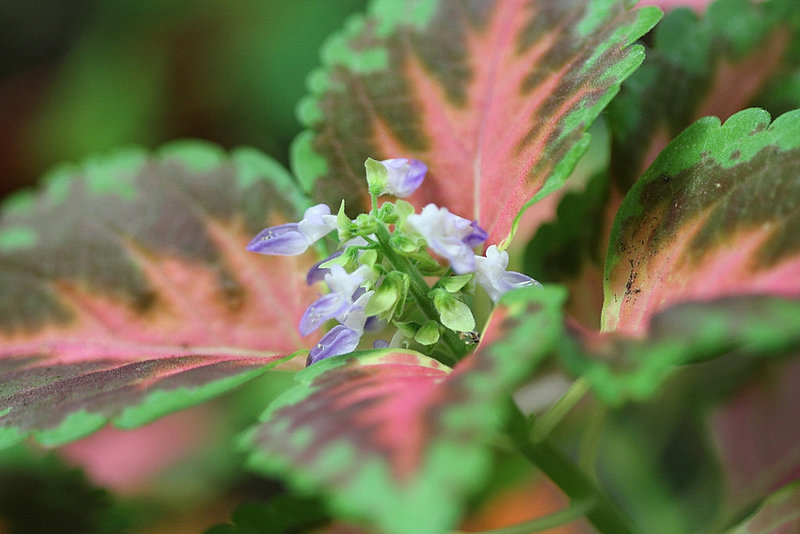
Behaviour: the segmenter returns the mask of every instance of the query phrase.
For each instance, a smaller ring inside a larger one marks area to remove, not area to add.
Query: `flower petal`
[[[496,245],[492,245],[486,251],[485,257],[475,255],[476,267],[476,280],[486,290],[492,301],[497,302],[504,293],[516,288],[535,285],[540,287],[541,284],[525,274],[505,270],[509,261],[508,253],[497,249]]]
[[[470,249],[474,249],[481,244],[485,242],[488,238],[488,233],[484,229],[479,226],[477,221],[472,221],[471,224],[472,232],[464,238],[462,240]]]
[[[328,320],[333,318],[340,314],[344,313],[350,305],[350,301],[341,298],[340,294],[334,293],[330,293],[322,297],[313,303],[307,308],[302,317],[298,326],[298,330],[301,335],[305,336],[311,333]]]
[[[318,204],[309,208],[305,211],[303,219],[298,224],[299,230],[307,239],[310,244],[315,242],[337,228],[336,216],[332,215],[329,207],[324,204]]]
[[[427,172],[428,168],[423,162],[415,159],[407,158],[395,158],[380,161],[388,171],[388,177],[387,192],[398,197],[404,198],[409,196],[420,186],[424,179]]]
[[[281,225],[267,228],[263,230],[252,239],[246,248],[249,251],[270,255],[296,255],[300,254],[306,250],[310,244],[308,240],[299,230],[298,223],[289,223]]]
[[[323,268],[319,267],[324,263],[325,263],[342,255],[344,251],[343,249],[335,252],[328,257],[314,264],[309,270],[306,276],[306,281],[308,285],[312,285],[317,282],[323,281],[326,274],[330,273],[330,268],[327,267]]]
[[[351,352],[357,347],[362,334],[343,325],[337,325],[326,334],[310,352],[306,362],[307,366],[326,358]]]

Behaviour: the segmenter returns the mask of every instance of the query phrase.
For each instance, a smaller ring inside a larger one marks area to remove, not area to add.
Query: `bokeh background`
[[[305,93],[305,77],[318,63],[319,45],[353,13],[364,9],[366,0],[74,0],[2,0],[0,8],[0,195],[32,183],[54,164],[79,160],[89,154],[131,144],[154,147],[169,139],[195,137],[229,146],[252,145],[286,164],[289,143],[300,128],[294,113],[296,103]]]

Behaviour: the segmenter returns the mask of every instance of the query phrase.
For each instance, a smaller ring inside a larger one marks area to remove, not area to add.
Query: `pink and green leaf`
[[[792,534],[797,532],[797,526],[800,522],[800,481],[790,484],[776,492],[767,499],[752,516],[733,529],[726,534]]]
[[[677,10],[668,14],[653,32],[652,43],[647,45],[647,61],[623,85],[619,95],[609,106],[610,124],[614,133],[612,147],[612,169],[615,182],[624,192],[630,187],[668,142],[692,122],[704,116],[713,115],[724,121],[737,111],[750,106],[763,107],[775,115],[800,106],[800,92],[796,91],[797,48],[800,44],[800,24],[794,0],[772,0],[765,2],[746,0],[718,0],[712,4],[704,15],[685,10]]]
[[[254,449],[249,461],[252,467],[267,474],[287,477],[297,488],[324,493],[336,511],[373,522],[386,532],[405,533],[412,524],[416,533],[444,532],[455,523],[466,501],[487,477],[491,458],[491,444],[506,410],[504,401],[551,350],[562,330],[561,306],[565,296],[562,290],[531,288],[508,293],[495,310],[477,351],[452,369],[415,352],[388,349],[358,353],[327,359],[296,375],[301,384],[271,405],[262,418],[263,422],[248,435],[247,444]]]
[[[735,506],[749,506],[768,495],[782,486],[800,477],[800,428],[797,424],[800,413],[800,361],[796,356],[800,351],[795,351],[793,359],[765,367],[747,387],[743,388],[712,411],[709,420],[712,440],[718,453],[721,466],[725,475],[725,485],[727,492],[727,502]]]
[[[414,157],[426,162],[430,169],[426,182],[411,199],[417,206],[433,201],[462,216],[478,220],[490,233],[489,243],[498,243],[511,233],[513,225],[522,209],[560,186],[586,148],[588,140],[585,131],[617,91],[620,84],[643,60],[642,47],[629,45],[651,28],[660,16],[656,8],[629,10],[625,2],[612,0],[572,1],[502,1],[420,0],[408,2],[374,1],[367,16],[351,20],[344,32],[331,39],[323,50],[324,67],[309,77],[311,96],[301,103],[298,114],[309,129],[298,137],[293,148],[293,168],[314,199],[335,206],[344,198],[351,209],[368,204],[363,165],[366,158]]]
[[[800,194],[800,110],[783,115],[770,124],[769,114],[762,110],[752,109],[735,114],[721,126],[716,118],[710,117],[696,122],[669,145],[625,198],[614,222],[606,264],[603,329],[633,335],[645,333],[651,315],[681,301],[710,300],[728,295],[765,294],[787,297],[800,296],[800,241],[796,239],[800,213],[796,200]]]
[[[725,297],[713,301],[680,303],[654,314],[650,320],[647,331],[633,338],[619,332],[597,333],[576,329],[572,329],[573,341],[565,339],[560,346],[559,354],[566,368],[576,375],[585,377],[604,401],[613,405],[620,405],[630,400],[641,401],[651,397],[658,392],[666,379],[687,364],[707,361],[733,352],[755,358],[771,358],[782,357],[789,351],[800,349],[800,301],[759,295]]]
[[[279,362],[263,358],[183,357],[150,359],[129,363],[112,360],[95,360],[72,363],[52,362],[45,358],[32,359],[6,372],[0,365],[0,402],[0,447],[12,444],[32,433],[40,443],[50,446],[64,444],[92,433],[110,421],[120,428],[135,428],[169,413],[201,403],[260,375]]]
[[[314,297],[303,280],[311,258],[270,258],[245,252],[245,244],[264,226],[294,220],[305,202],[282,167],[251,149],[239,149],[228,156],[215,147],[197,142],[181,142],[166,147],[154,156],[136,148],[56,170],[39,193],[23,192],[5,202],[0,217],[0,365],[4,379],[0,391],[0,428],[11,437],[34,432],[46,442],[63,442],[70,438],[56,432],[79,420],[74,438],[109,419],[130,427],[155,417],[159,404],[185,406],[218,393],[274,365],[305,346],[294,329],[306,303]],[[133,405],[140,405],[141,416],[134,416]],[[133,403],[126,413],[124,402]]]

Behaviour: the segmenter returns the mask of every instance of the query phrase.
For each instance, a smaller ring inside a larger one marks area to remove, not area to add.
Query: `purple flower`
[[[472,232],[462,240],[470,249],[474,249],[481,244],[485,242],[488,238],[488,233],[482,228],[478,225],[477,221],[471,221]]]
[[[309,270],[306,277],[306,281],[309,286],[317,282],[323,281],[326,274],[330,273],[330,268],[326,267],[325,268],[319,267],[323,264],[342,255],[344,251],[343,249],[335,252],[328,257],[314,264]]]
[[[306,363],[307,366],[326,358],[351,352],[358,346],[362,334],[357,331],[340,324],[334,327],[320,339],[318,343],[309,353]]]
[[[521,273],[506,270],[509,260],[507,251],[499,251],[496,245],[491,245],[486,251],[485,257],[475,255],[476,267],[476,280],[488,293],[493,302],[497,302],[503,294],[512,289],[528,286],[540,286],[541,284],[530,277]]]
[[[426,165],[421,161],[409,158],[395,158],[383,160],[380,163],[387,169],[388,173],[386,188],[386,192],[402,198],[409,196],[420,186],[424,179],[428,169]]]
[[[447,208],[440,208],[433,204],[428,204],[423,208],[422,213],[409,215],[406,222],[425,238],[428,246],[435,252],[449,261],[454,272],[458,274],[463,274],[475,271],[475,256],[473,250],[477,245],[485,241],[487,234],[477,223],[450,213]]]
[[[307,359],[307,366],[326,358],[351,352],[357,348],[364,330],[367,319],[363,310],[372,294],[371,291],[362,293],[352,304],[340,319],[342,324],[334,326],[311,350]]]
[[[267,228],[255,236],[247,246],[247,250],[263,254],[274,255],[296,255],[302,253],[312,244],[332,231],[337,227],[336,216],[331,215],[330,208],[324,204],[318,204],[307,209],[302,220],[298,223],[289,223]]]
[[[329,319],[336,318],[343,322],[346,316],[354,305],[354,300],[359,299],[364,293],[357,293],[357,291],[364,282],[370,267],[362,266],[349,275],[340,265],[333,265],[329,273],[325,274],[324,278],[331,291],[310,305],[304,313],[297,328],[302,336],[310,334]]]

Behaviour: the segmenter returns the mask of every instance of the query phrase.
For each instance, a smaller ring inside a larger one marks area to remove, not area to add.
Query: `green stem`
[[[529,436],[527,420],[513,401],[508,401],[511,405],[511,415],[507,430],[518,450],[530,460],[550,478],[574,503],[593,502],[594,506],[586,513],[586,517],[602,534],[634,534],[638,532],[632,527],[622,511],[593,481],[565,455],[546,440],[539,442],[532,441]]]
[[[543,440],[549,436],[552,431],[558,424],[584,396],[589,391],[590,385],[587,379],[582,378],[578,378],[570,387],[564,395],[548,408],[548,410],[540,416],[536,418],[532,436],[533,441],[538,442]]]
[[[559,527],[565,525],[582,517],[591,509],[594,504],[591,500],[583,502],[577,502],[565,509],[519,524],[501,528],[486,531],[474,532],[468,534],[531,534]],[[469,533],[457,531],[453,534],[467,534]]]
[[[597,455],[608,408],[603,404],[599,403],[591,410],[582,438],[578,454],[578,465],[582,468],[584,472],[588,473],[595,479],[594,471]]]
[[[440,316],[428,295],[430,289],[420,273],[406,258],[396,253],[389,243],[390,235],[387,226],[378,223],[378,228],[375,234],[385,256],[394,268],[409,275],[410,282],[409,289],[418,306],[428,319],[438,321]],[[457,361],[466,353],[466,346],[454,332],[445,328],[442,337],[446,345]]]

